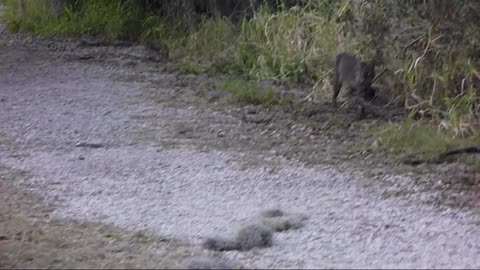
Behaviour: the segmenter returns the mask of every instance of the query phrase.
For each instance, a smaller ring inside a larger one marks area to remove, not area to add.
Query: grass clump
[[[274,91],[271,87],[260,87],[256,82],[240,79],[228,79],[219,84],[219,88],[231,94],[230,99],[229,97],[230,102],[243,105],[251,104],[256,105],[262,105],[268,107],[281,104],[287,102],[287,99],[279,93]]]
[[[480,139],[476,136],[462,137],[457,135],[451,130],[444,130],[433,128],[431,124],[420,121],[407,120],[400,123],[396,123],[390,122],[382,126],[379,126],[368,131],[370,134],[376,138],[381,147],[388,149],[394,154],[400,154],[408,156],[418,156],[422,158],[429,159],[437,157],[441,154],[457,148],[480,145]]]
[[[203,67],[197,62],[185,60],[184,60],[177,62],[177,71],[181,74],[199,74],[204,72],[204,67]]]
[[[261,11],[251,20],[244,20],[236,24],[227,18],[210,18],[202,17],[200,23],[188,29],[185,36],[170,38],[175,36],[166,32],[161,35],[169,37],[169,48],[173,53],[174,58],[184,61],[195,62],[204,67],[206,71],[241,76],[248,79],[265,79],[286,82],[316,83],[330,69],[333,62],[333,54],[336,47],[334,36],[334,31],[329,22],[310,9],[293,12],[285,10],[273,14],[266,11]]]
[[[273,79],[280,82],[315,83],[331,67],[335,48],[335,42],[333,29],[328,22],[314,11],[307,9],[299,12],[283,11],[274,14],[260,13],[255,19],[243,23],[241,34],[238,40],[238,60],[248,67],[248,76],[257,79]]]
[[[213,19],[205,17],[201,17],[198,24],[190,27],[185,36],[180,36],[170,33],[163,35],[169,37],[168,43],[172,58],[179,62],[184,63],[186,62],[201,67],[205,71],[211,73],[217,73],[233,75],[241,75],[245,73],[245,67],[238,61],[237,46],[237,40],[240,28],[227,18],[221,18]]]

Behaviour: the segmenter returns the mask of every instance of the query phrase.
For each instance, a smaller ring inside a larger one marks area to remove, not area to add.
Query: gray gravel
[[[120,81],[114,78],[141,67],[122,67],[123,59],[117,58],[119,64],[90,61],[86,62],[60,57],[42,42],[11,35],[2,30],[0,38],[0,163],[29,172],[32,177],[17,185],[31,189],[57,204],[56,216],[105,222],[131,229],[149,229],[159,234],[198,244],[207,236],[231,236],[242,226],[253,222],[260,211],[272,207],[309,215],[306,226],[298,230],[275,234],[273,247],[245,252],[225,252],[226,257],[250,267],[279,268],[480,268],[480,235],[478,217],[465,210],[439,210],[415,200],[406,200],[398,197],[382,198],[381,191],[366,185],[357,171],[339,171],[337,167],[319,165],[307,167],[297,161],[285,160],[269,152],[255,154],[257,159],[276,162],[247,168],[239,165],[253,153],[193,147],[187,146],[166,147],[151,140],[139,140],[134,134],[142,132],[146,125],[140,116],[158,118],[160,123],[156,128],[158,138],[171,137],[171,124],[190,117],[203,118],[194,108],[180,108],[167,103],[157,106],[136,99],[148,85],[139,81]],[[76,147],[77,143],[98,143],[104,148]],[[392,182],[409,180],[401,176],[385,175]],[[171,75],[159,74],[157,80]]]

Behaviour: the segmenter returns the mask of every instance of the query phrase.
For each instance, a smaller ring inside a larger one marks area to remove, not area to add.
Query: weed
[[[258,105],[262,105],[268,107],[281,104],[287,102],[287,99],[280,94],[276,92],[270,87],[261,88],[257,84],[253,82],[240,79],[228,79],[219,84],[219,88],[231,94],[230,101],[233,103],[237,103],[242,105],[251,104]]]

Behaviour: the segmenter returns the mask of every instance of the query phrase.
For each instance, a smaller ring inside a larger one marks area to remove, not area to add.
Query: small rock
[[[247,114],[256,114],[257,112],[257,108],[254,106],[246,106],[244,109],[244,113]]]
[[[193,128],[188,126],[180,126],[182,127],[178,127],[177,132],[179,134],[185,134],[193,132]]]
[[[270,122],[272,120],[266,117],[262,117],[257,115],[247,114],[248,115],[243,115],[242,119],[244,122],[258,124],[266,124]]]
[[[81,142],[83,143],[78,143],[74,146],[77,147],[95,148],[104,148],[105,146],[101,143],[93,143]]]
[[[302,109],[304,110],[301,110],[301,115],[308,118],[316,115],[320,113],[321,111],[318,107],[312,106],[307,106]]]
[[[272,217],[280,217],[285,215],[285,214],[282,210],[278,209],[267,209],[269,210],[262,211],[260,215],[267,218]]]

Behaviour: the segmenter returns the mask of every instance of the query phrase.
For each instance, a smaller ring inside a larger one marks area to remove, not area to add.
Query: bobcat
[[[372,85],[375,76],[374,67],[374,63],[362,61],[352,54],[342,53],[336,56],[335,76],[334,83],[332,103],[334,107],[337,107],[337,98],[340,91],[343,86],[350,88],[350,92],[353,96],[360,97],[366,100],[372,99],[375,95],[375,91]]]

